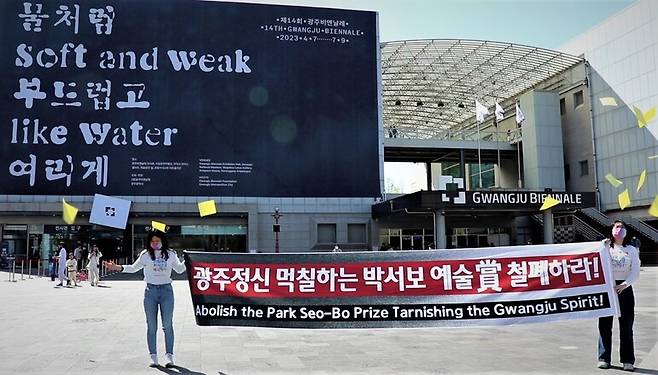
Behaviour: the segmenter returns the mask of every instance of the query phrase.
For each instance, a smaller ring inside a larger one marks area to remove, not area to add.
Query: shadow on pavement
[[[658,375],[658,370],[653,369],[637,368],[636,368],[634,372],[636,373],[643,374],[649,374]]]
[[[167,368],[162,366],[157,367],[157,369],[166,374],[175,375],[208,375],[206,374],[201,372],[193,371],[187,368],[181,366],[175,365],[175,366],[171,368]]]

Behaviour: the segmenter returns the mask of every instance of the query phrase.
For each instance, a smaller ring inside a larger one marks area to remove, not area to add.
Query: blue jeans
[[[174,338],[173,324],[172,322],[174,306],[174,298],[172,286],[171,284],[156,285],[152,284],[147,284],[144,296],[144,307],[147,324],[147,343],[150,354],[157,354],[157,347],[156,340],[158,324],[157,316],[158,312],[158,308],[160,309],[161,317],[165,338],[166,353],[173,354]]]
[[[620,333],[620,359],[621,363],[626,363],[635,364],[633,336],[634,310],[634,295],[632,287],[630,285],[618,295],[620,311],[619,321]],[[599,318],[599,325],[598,360],[610,363],[611,361],[613,316]],[[616,281],[617,285],[623,281]]]

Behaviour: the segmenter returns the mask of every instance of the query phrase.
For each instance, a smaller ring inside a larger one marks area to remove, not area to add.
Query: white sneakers
[[[166,359],[165,367],[167,368],[171,368],[175,367],[174,360],[174,355],[170,353],[166,353],[165,355]],[[158,367],[159,365],[158,358],[157,354],[150,354],[150,362],[149,367]]]
[[[597,367],[600,369],[607,369],[611,368],[611,364],[608,362],[602,361],[598,361],[598,363]],[[635,371],[635,368],[633,364],[628,363],[624,363],[623,366],[623,370],[631,372]]]
[[[170,368],[174,367],[174,355],[170,353],[166,353],[166,355],[165,356],[167,361],[166,362],[165,366],[166,368]]]

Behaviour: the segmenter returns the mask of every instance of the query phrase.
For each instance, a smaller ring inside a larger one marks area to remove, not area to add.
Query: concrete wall
[[[562,126],[562,131],[564,146],[564,164],[570,168],[565,168],[565,180],[567,191],[575,191],[580,192],[595,191],[595,179],[593,153],[591,117],[591,104],[589,87],[583,83],[572,88],[560,94],[560,100],[564,102],[565,113],[561,114]],[[575,95],[582,92],[584,104],[577,106],[575,104]],[[588,168],[584,171],[581,170],[581,164],[584,160]]]
[[[524,94],[520,98],[520,104],[525,117],[522,127],[523,146],[523,162],[524,188],[541,190],[545,188],[551,188],[557,190],[565,190],[564,177],[563,147],[559,105],[559,97],[557,93],[550,91],[538,91],[534,90]]]
[[[635,212],[641,217],[649,217],[646,208],[658,193],[658,161],[647,158],[658,153],[658,119],[654,119],[648,126],[640,128],[633,112],[633,106],[645,111],[658,105],[658,1],[640,0],[559,48],[566,53],[578,55],[583,54],[590,64],[590,87],[593,99],[592,106],[598,177],[598,183],[603,211],[618,210],[617,195],[626,189],[630,192],[632,208],[645,208]],[[624,183],[616,189],[604,179],[609,172]],[[646,184],[638,193],[636,189],[640,174],[645,168],[647,172]],[[604,106],[599,99],[606,97],[614,97],[618,106]]]
[[[317,245],[317,223],[337,224],[337,242],[342,244],[347,243],[347,225],[353,223],[366,225],[367,247],[377,244],[378,239],[372,236],[371,224],[371,206],[374,202],[374,198],[271,198],[227,197],[120,197],[134,201],[131,211],[139,213],[140,218],[130,218],[128,223],[150,223],[151,219],[162,221],[169,225],[192,224],[210,224],[219,223],[217,218],[199,218],[196,203],[201,200],[215,199],[220,213],[246,214],[248,222],[247,250],[273,252],[275,247],[274,235],[272,229],[273,219],[271,215],[277,207],[284,216],[281,219],[280,248],[282,252],[306,252]],[[33,224],[63,224],[61,217],[61,196],[31,196],[1,195],[0,200],[0,223]],[[93,200],[91,196],[66,196],[66,200],[81,210],[79,224],[86,224]]]

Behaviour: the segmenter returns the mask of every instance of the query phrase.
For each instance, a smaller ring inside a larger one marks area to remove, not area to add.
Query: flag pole
[[[500,157],[499,140],[499,136],[498,119],[497,110],[499,105],[497,97],[495,98],[496,108],[495,106],[493,125],[494,123],[494,133],[496,138],[497,158],[497,165],[498,173],[494,175],[497,182],[495,186],[500,187],[501,162]],[[504,117],[504,111],[503,114]]]
[[[479,184],[479,188],[482,189],[482,184],[481,163],[481,158],[480,137],[480,122],[476,120],[477,124],[477,137],[478,157],[478,170]]]
[[[518,176],[518,187],[522,189],[521,169],[520,149],[521,145],[521,139],[519,136],[517,143],[517,156]],[[517,125],[517,133],[520,133],[518,123]]]
[[[517,146],[517,156],[518,178],[518,187],[521,188],[523,187],[521,173],[521,162],[520,151],[522,139],[520,126],[518,113],[519,109],[518,107],[519,107],[518,101],[516,101],[515,104],[515,121],[517,125],[517,132],[519,139],[518,137]]]
[[[500,157],[499,140],[499,132],[497,118],[494,118],[494,128],[496,140],[497,153],[497,157],[498,175],[496,176],[498,181],[497,186],[499,187],[500,183],[501,163]]]

